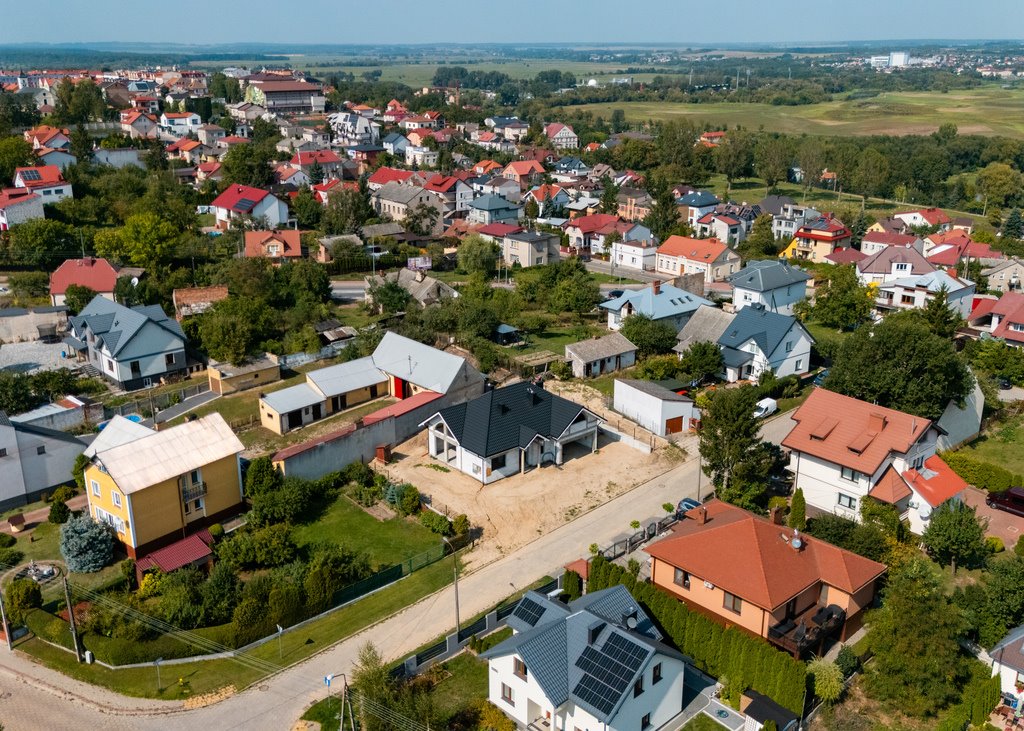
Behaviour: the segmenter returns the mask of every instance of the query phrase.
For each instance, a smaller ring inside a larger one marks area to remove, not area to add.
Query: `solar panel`
[[[584,675],[576,686],[574,693],[580,700],[590,705],[603,714],[609,714],[615,706],[621,694],[617,693],[592,676]]]
[[[602,649],[605,654],[623,664],[634,673],[639,669],[649,652],[635,643],[619,635],[613,634],[608,637]]]
[[[22,171],[21,176],[23,180],[28,181],[34,181],[41,180],[40,174],[38,170],[31,169]]]
[[[250,209],[254,206],[255,202],[248,198],[241,198],[236,204],[236,208],[242,210],[246,210]]]
[[[524,597],[520,601],[513,613],[513,615],[526,622],[531,626],[535,626],[537,622],[544,613],[544,608],[534,601],[528,598]]]
[[[594,677],[620,694],[628,685],[635,673],[626,666],[605,654],[588,647],[584,649],[576,664],[585,674]]]

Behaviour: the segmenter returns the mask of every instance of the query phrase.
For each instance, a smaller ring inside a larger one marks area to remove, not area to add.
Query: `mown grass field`
[[[961,134],[1000,135],[1024,139],[1024,88],[1005,89],[994,84],[975,89],[940,92],[883,93],[868,99],[839,99],[826,103],[796,106],[721,103],[705,104],[643,102],[597,104],[567,107],[566,111],[585,110],[609,119],[613,109],[623,109],[629,121],[642,122],[688,118],[698,122],[719,126],[747,128],[798,134],[841,136],[927,134],[933,132],[944,122],[955,122]]]

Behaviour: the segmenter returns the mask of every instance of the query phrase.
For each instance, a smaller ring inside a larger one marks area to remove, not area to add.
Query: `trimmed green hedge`
[[[939,722],[936,727],[936,731],[964,731],[969,725],[980,728],[987,723],[991,713],[999,701],[1000,697],[1000,676],[984,677],[988,673],[983,673],[979,670],[978,675],[965,687],[960,703],[952,708]]]
[[[990,492],[1003,492],[1015,484],[1015,476],[1011,472],[1000,466],[978,460],[962,452],[946,452],[939,455],[953,471],[970,484]]]
[[[680,651],[692,658],[697,667],[715,677],[727,678],[730,686],[752,689],[769,697],[794,713],[801,714],[807,682],[806,665],[787,654],[775,649],[764,640],[754,638],[735,628],[726,629],[701,614],[689,610],[683,602],[658,589],[652,584],[637,581],[624,569],[599,556],[592,560],[588,582],[588,591],[595,591],[621,584],[642,604]]]

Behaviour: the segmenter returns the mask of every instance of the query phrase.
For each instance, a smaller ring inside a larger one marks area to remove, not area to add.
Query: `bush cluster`
[[[420,523],[431,531],[440,535],[445,536],[452,535],[453,531],[452,526],[452,521],[445,516],[437,513],[431,510],[423,510],[420,514]]]
[[[946,452],[939,455],[961,478],[970,484],[990,492],[1002,492],[1015,485],[1022,485],[1021,476],[1016,476],[1008,470],[1000,466],[978,460],[962,452]]]

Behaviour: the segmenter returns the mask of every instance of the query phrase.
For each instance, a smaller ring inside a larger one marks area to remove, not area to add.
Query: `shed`
[[[212,392],[223,395],[279,381],[281,376],[279,364],[266,356],[251,359],[240,365],[234,365],[227,363],[211,362],[207,369],[209,385]]]
[[[696,428],[700,420],[700,412],[690,397],[679,394],[653,382],[633,379],[616,379],[614,383],[613,409],[649,431],[659,436],[665,436],[690,430]]]
[[[565,356],[570,361],[574,377],[593,377],[630,367],[635,364],[637,349],[635,345],[619,332],[613,332],[605,336],[578,342],[565,346]]]
[[[503,323],[497,326],[492,337],[495,342],[500,345],[505,346],[514,345],[522,341],[520,330],[511,325]]]

